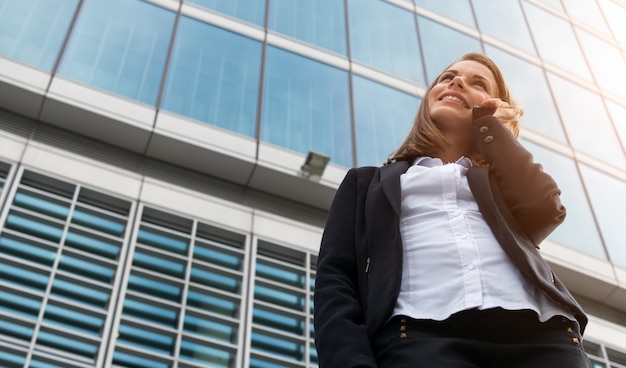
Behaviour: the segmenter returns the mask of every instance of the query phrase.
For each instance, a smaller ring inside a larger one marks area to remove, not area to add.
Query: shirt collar
[[[417,158],[414,162],[414,165],[424,166],[429,168],[439,166],[444,166],[443,161],[439,158],[434,158],[426,156],[422,156]],[[470,168],[473,164],[469,158],[462,156],[464,157],[459,158],[455,163],[460,165],[466,168]]]

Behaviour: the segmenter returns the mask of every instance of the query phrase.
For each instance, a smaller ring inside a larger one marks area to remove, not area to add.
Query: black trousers
[[[591,364],[582,347],[582,338],[575,323],[561,317],[555,317],[541,324],[534,311],[509,311],[497,308],[488,310],[470,310],[458,313],[444,321],[418,320],[400,316],[395,317],[374,337],[373,348],[380,368],[552,368],[590,368]]]

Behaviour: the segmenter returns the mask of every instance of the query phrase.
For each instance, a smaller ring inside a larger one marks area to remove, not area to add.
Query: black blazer
[[[376,363],[370,345],[370,339],[390,317],[399,294],[402,271],[402,245],[399,224],[401,194],[400,189],[400,175],[408,169],[409,162],[400,161],[381,167],[364,167],[350,170],[338,190],[330,210],[323,236],[318,259],[314,298],[315,339],[321,368],[340,367],[375,367]],[[467,172],[468,182],[481,212],[501,246],[525,277],[555,302],[573,313],[584,331],[588,319],[581,308],[539,253],[538,246],[564,219],[566,212],[560,201],[560,191],[552,178],[542,170],[541,165],[534,163],[531,155],[499,120],[490,115],[473,121],[473,139],[475,145],[490,167],[472,166]]]

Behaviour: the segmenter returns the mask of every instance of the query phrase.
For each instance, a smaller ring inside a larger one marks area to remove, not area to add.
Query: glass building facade
[[[316,367],[312,310],[316,257],[326,216],[336,189],[350,166],[381,165],[406,136],[425,90],[442,69],[468,51],[484,52],[501,66],[515,98],[526,107],[520,141],[559,183],[569,216],[541,247],[544,256],[588,311],[590,320],[584,345],[596,368],[626,368],[626,204],[626,27],[626,3],[622,0],[107,0],[0,0],[0,367]],[[331,157],[322,177],[302,176],[301,167],[310,150]]]

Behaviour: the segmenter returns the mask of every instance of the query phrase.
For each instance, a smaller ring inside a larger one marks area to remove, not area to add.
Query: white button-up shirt
[[[522,276],[520,272],[512,263],[495,238],[479,209],[468,184],[466,173],[471,164],[470,159],[462,158],[455,163],[443,165],[441,159],[422,157],[401,176],[401,209],[400,228],[403,244],[403,264],[401,290],[393,315],[404,315],[418,319],[444,320],[454,313],[472,308],[485,309],[500,307],[511,310],[529,309],[537,312],[541,321],[545,321],[556,315],[563,315],[574,321],[573,316],[560,308]]]

